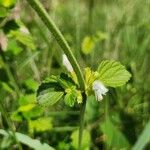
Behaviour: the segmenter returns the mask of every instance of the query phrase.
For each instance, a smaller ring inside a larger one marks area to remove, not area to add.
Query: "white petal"
[[[100,93],[104,95],[107,94],[105,93],[109,91],[108,90],[103,84],[103,83],[98,80],[96,80],[95,82],[94,80],[93,87],[94,92],[95,90],[99,90]]]
[[[103,98],[102,94],[97,91],[95,93],[96,99],[97,101],[101,101]]]
[[[64,53],[62,57],[64,58],[62,58],[63,60],[63,64],[67,69],[69,72],[73,72],[73,70],[72,66],[67,57]]]
[[[108,89],[102,84],[103,83],[98,80],[97,80],[93,82],[93,89],[95,93],[96,98],[99,102],[100,101],[104,98],[103,97],[102,95],[106,95],[106,92],[108,92]]]

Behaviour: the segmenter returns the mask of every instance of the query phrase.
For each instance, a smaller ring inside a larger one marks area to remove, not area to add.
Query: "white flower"
[[[63,63],[63,64],[67,69],[69,72],[73,72],[73,70],[72,66],[67,57],[64,53],[62,57]]]
[[[106,95],[106,92],[108,92],[108,90],[103,84],[103,83],[98,80],[95,80],[93,83],[93,89],[95,93],[96,98],[99,102],[100,101],[104,98],[103,97],[102,95]]]

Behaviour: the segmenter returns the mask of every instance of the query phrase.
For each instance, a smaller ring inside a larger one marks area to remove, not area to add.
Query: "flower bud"
[[[73,72],[73,70],[72,66],[67,57],[64,53],[62,57],[63,61],[63,64],[69,72]]]

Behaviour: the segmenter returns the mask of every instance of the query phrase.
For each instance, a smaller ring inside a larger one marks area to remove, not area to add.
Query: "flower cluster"
[[[101,101],[103,99],[103,95],[107,95],[105,94],[109,91],[108,90],[100,80],[95,80],[92,85],[92,88],[95,94],[95,96],[97,100],[97,101]],[[64,53],[62,57],[63,63],[63,64],[70,73],[73,72],[73,68],[66,55]],[[88,82],[89,85],[89,81],[92,79],[88,78],[92,76],[91,75],[92,73],[90,69],[88,68],[86,68],[86,74],[88,74],[88,76],[86,76],[86,79]],[[94,73],[93,75],[92,77],[94,77]],[[94,78],[93,79],[94,81]]]

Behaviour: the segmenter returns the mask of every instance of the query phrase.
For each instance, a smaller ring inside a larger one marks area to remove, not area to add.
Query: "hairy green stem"
[[[84,118],[86,106],[86,102],[87,98],[85,93],[83,93],[83,102],[80,109],[80,121],[79,134],[78,148],[78,150],[82,150],[82,140],[84,125]]]
[[[81,89],[83,90],[85,89],[85,85],[83,75],[79,66],[69,46],[62,34],[55,24],[49,16],[47,12],[45,10],[41,3],[40,4],[39,0],[26,0],[36,12],[41,19],[45,24],[50,31],[53,35],[60,46],[66,55],[67,55],[68,59],[72,65],[73,68],[77,76],[79,84]]]
[[[85,84],[84,80],[83,75],[79,66],[69,46],[67,42],[60,31],[55,24],[51,19],[48,14],[45,10],[42,5],[39,1],[40,0],[26,0],[36,12],[41,19],[45,24],[49,30],[53,35],[60,46],[68,58],[76,74],[78,79],[79,85],[83,93],[85,89]],[[84,125],[84,118],[86,103],[86,97],[85,92],[83,95],[83,103],[81,107],[80,115],[81,119],[80,120],[79,137],[79,150],[81,150],[82,144],[82,136]]]

